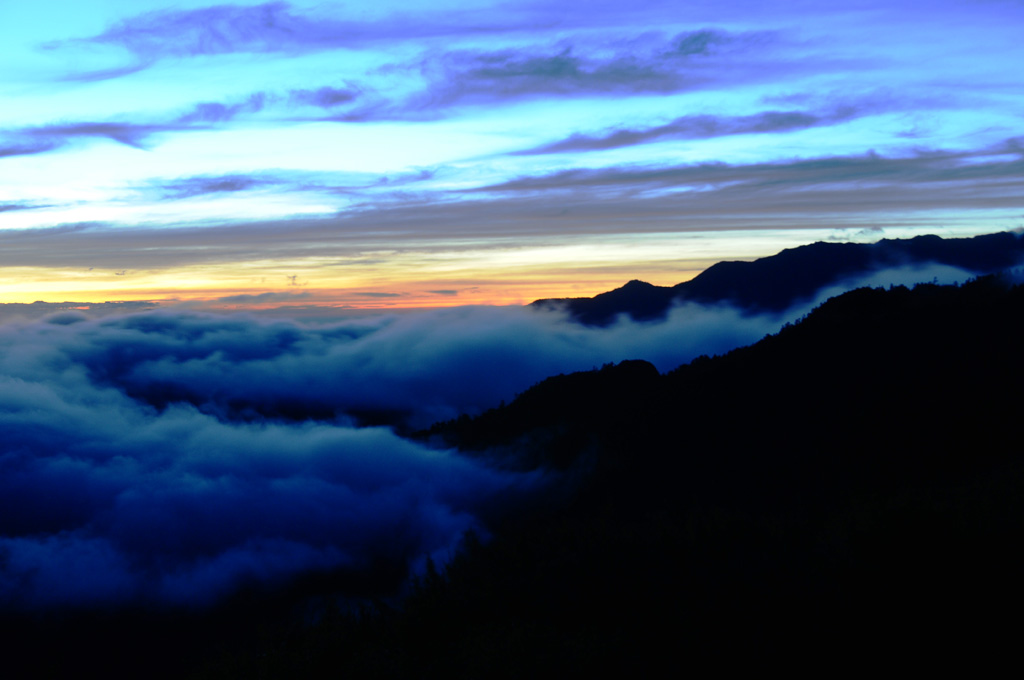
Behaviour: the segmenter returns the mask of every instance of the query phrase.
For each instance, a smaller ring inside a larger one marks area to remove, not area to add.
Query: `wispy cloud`
[[[311,120],[354,122],[386,120],[432,120],[450,115],[452,109],[542,98],[606,97],[676,93],[777,76],[779,70],[808,69],[786,55],[778,36],[762,32],[730,32],[714,29],[702,29],[673,35],[651,35],[611,43],[580,40],[492,49],[421,47],[420,56],[381,68],[378,73],[401,74],[407,94],[394,94],[356,83],[253,93],[241,100],[201,102],[183,113],[151,125],[89,122],[66,126],[66,134],[102,136],[136,146],[155,131],[183,131],[205,124],[220,124],[273,107],[313,107],[324,111]],[[412,26],[397,18],[385,27],[317,19],[295,13],[285,2],[250,7],[226,5],[187,11],[158,11],[131,18],[101,34],[78,42],[122,45],[147,65],[162,58],[245,52],[290,52],[334,48],[387,33],[402,37],[493,30],[484,26]],[[81,76],[87,80],[133,73],[143,67],[138,65]],[[667,129],[638,132],[639,136],[673,134]],[[688,125],[692,131],[712,123],[694,119]],[[681,134],[685,119],[675,122]],[[781,124],[767,119],[762,125]]]
[[[158,10],[135,15],[117,23],[98,35],[78,40],[47,44],[49,49],[71,46],[76,42],[122,46],[146,62],[165,57],[195,56],[243,52],[302,51],[344,45],[344,33],[335,22],[319,22],[293,12],[287,2],[273,2],[254,6],[228,4],[188,10]]]
[[[285,302],[289,302],[297,300],[305,300],[312,297],[311,293],[307,292],[266,292],[258,294],[244,294],[221,297],[216,299],[215,302],[222,303],[245,304],[255,304]]]
[[[37,126],[0,130],[0,158],[14,156],[39,154],[58,150],[78,140],[87,139],[105,139],[139,149],[146,149],[154,135],[208,130],[226,125],[241,117],[254,115],[276,106],[281,114],[288,106],[311,106],[323,109],[330,109],[354,102],[362,93],[357,89],[338,89],[325,86],[314,90],[292,90],[286,95],[270,92],[254,92],[243,98],[225,102],[210,101],[193,104],[184,113],[148,114],[133,114],[148,122],[127,122],[123,120],[56,122]],[[119,118],[129,118],[130,114],[119,114]]]
[[[286,2],[269,2],[258,5],[226,4],[187,10],[168,9],[141,13],[118,22],[95,36],[48,43],[43,47],[53,50],[89,44],[118,46],[128,50],[142,63],[150,64],[162,58],[228,54],[241,52],[258,53],[302,53],[364,46],[369,43],[407,38],[425,38],[449,35],[469,35],[504,32],[525,26],[527,21],[496,21],[484,12],[447,10],[443,19],[432,13],[404,13],[374,21],[348,20],[325,11],[307,13],[296,9]]]
[[[985,193],[985,180],[995,182],[994,188],[1002,187],[1000,180],[1019,177],[1024,173],[1024,156],[1014,138],[995,148],[964,152],[922,151],[909,156],[887,157],[872,152],[864,155],[737,165],[722,163],[708,163],[671,167],[617,167],[597,169],[575,169],[534,177],[527,177],[477,189],[490,192],[537,192],[602,187],[646,185],[652,187],[716,187],[735,192],[753,188],[772,188],[781,193],[789,186],[801,186],[807,191],[845,186],[863,190],[866,199],[876,189],[907,187],[944,182],[972,181],[964,190]],[[871,182],[873,186],[863,187],[864,182]]]
[[[69,225],[56,229],[5,230],[0,237],[0,266],[71,266],[144,269],[265,259],[267,251],[284,260],[307,258],[310,252],[337,258],[340,263],[394,246],[394,234],[401,234],[405,251],[433,252],[441,245],[456,250],[504,239],[545,237],[551,234],[599,235],[617,231],[627,224],[632,231],[692,228],[787,228],[865,226],[865,218],[878,227],[905,225],[914,220],[942,226],[932,212],[946,210],[1024,209],[1024,198],[1019,189],[1024,177],[1024,156],[1016,139],[1000,145],[971,151],[932,151],[890,158],[876,154],[745,164],[705,163],[688,165],[578,169],[521,178],[454,192],[460,200],[434,196],[365,206],[330,217],[153,229],[120,225]],[[182,197],[205,190],[242,190],[262,181],[262,174],[236,178],[215,176],[170,181]]]
[[[633,129],[616,129],[595,135],[575,134],[565,139],[520,152],[514,155],[537,155],[541,154],[594,151],[678,139],[704,139],[732,135],[785,132],[822,126],[848,121],[862,114],[862,110],[852,106],[819,113],[795,110],[769,111],[743,116],[697,115],[683,116],[663,125]]]
[[[68,123],[56,123],[12,130],[0,131],[0,140],[6,138],[11,141],[0,141],[0,158],[14,156],[39,154],[58,150],[78,140],[87,139],[106,139],[121,144],[140,149],[146,148],[146,142],[154,135],[174,129],[174,126],[165,125],[116,122],[99,122],[81,121]]]
[[[152,62],[138,61],[127,65],[111,68],[86,71],[77,71],[65,74],[59,78],[64,81],[87,83],[115,79],[131,75],[144,70],[152,66]]]
[[[510,101],[543,98],[607,97],[674,93],[766,77],[765,63],[788,60],[778,54],[778,38],[764,33],[732,33],[706,29],[669,36],[646,37],[638,44],[630,42],[617,45],[562,42],[555,45],[533,45],[495,50],[461,49],[428,52],[417,62],[392,69],[418,72],[425,83],[421,89],[403,100],[369,102],[337,118],[348,121],[432,117],[451,107],[495,104]],[[787,68],[799,68],[793,62]]]
[[[157,188],[162,191],[165,198],[180,199],[210,194],[240,192],[262,186],[279,183],[278,180],[260,176],[236,175],[222,175],[218,176],[197,176],[160,183]]]
[[[213,123],[229,121],[242,114],[261,112],[274,97],[262,92],[252,94],[243,100],[228,104],[217,102],[204,102],[197,104],[189,111],[178,118],[176,122],[183,123]]]
[[[8,136],[17,138],[0,142],[0,158],[18,156],[39,154],[51,151],[63,145],[64,140],[52,137],[40,137],[25,133],[9,134]]]
[[[0,213],[17,211],[38,209],[47,206],[33,203],[0,203]]]
[[[143,148],[145,140],[152,135],[166,130],[166,126],[128,123],[104,122],[78,122],[69,124],[55,124],[33,129],[29,133],[47,139],[96,138],[105,138],[129,146],[137,148]]]
[[[301,89],[291,90],[289,94],[289,101],[294,104],[312,106],[329,109],[355,101],[361,94],[361,90],[355,87],[337,88],[325,86],[315,89]]]

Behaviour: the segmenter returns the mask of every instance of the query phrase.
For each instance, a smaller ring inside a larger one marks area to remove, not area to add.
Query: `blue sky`
[[[537,297],[591,295],[637,277],[664,285],[685,280],[717,260],[752,258],[818,239],[871,240],[929,232],[955,236],[1017,228],[1024,222],[1024,177],[1022,3],[993,1],[883,2],[371,2],[326,3],[0,2],[0,302],[80,300],[196,300],[236,306],[281,304],[380,307],[525,302]]]

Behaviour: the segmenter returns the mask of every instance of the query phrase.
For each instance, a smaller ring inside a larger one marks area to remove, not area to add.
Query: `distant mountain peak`
[[[646,289],[656,288],[653,284],[638,279],[634,279],[629,281],[620,288],[623,290]]]
[[[705,304],[731,304],[745,311],[783,311],[799,301],[811,299],[822,290],[856,277],[866,276],[881,269],[913,265],[939,264],[962,269],[973,275],[989,274],[1017,266],[1024,262],[1024,235],[1003,232],[969,238],[944,239],[937,235],[922,235],[907,239],[883,239],[873,244],[821,242],[785,249],[774,255],[750,262],[728,261],[716,263],[693,279],[670,287],[657,286],[634,278],[619,288],[589,298],[545,299],[535,301],[532,306],[564,308],[577,321],[586,325],[605,326],[624,314],[641,321],[663,318],[672,305],[687,301]]]

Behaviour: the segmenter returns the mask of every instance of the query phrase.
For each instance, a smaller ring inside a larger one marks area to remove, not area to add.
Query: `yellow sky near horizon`
[[[190,303],[205,307],[240,310],[314,306],[368,310],[390,310],[472,305],[520,305],[542,298],[588,297],[620,287],[633,278],[666,287],[691,279],[710,266],[723,260],[751,260],[819,240],[875,241],[879,235],[823,229],[695,232],[668,234],[594,235],[486,247],[470,244],[460,248],[435,249],[430,244],[385,250],[380,244],[350,259],[324,248],[321,254],[282,253],[280,257],[175,261],[166,258],[167,247],[146,248],[152,255],[146,268],[81,267],[64,264],[7,265],[0,280],[0,303],[125,302]],[[920,227],[884,235],[904,238],[928,231]]]
[[[298,277],[293,282],[280,273],[271,272],[255,281],[243,280],[232,283],[231,276],[208,275],[203,272],[90,272],[88,277],[79,273],[36,268],[8,269],[0,285],[0,303],[63,302],[72,301],[88,303],[119,301],[189,302],[216,303],[224,298],[266,295],[270,301],[245,301],[224,303],[236,308],[264,308],[291,304],[353,307],[364,309],[413,308],[476,304],[499,305],[525,304],[539,298],[558,297],[586,297],[619,287],[632,278],[640,278],[656,285],[674,285],[698,275],[702,269],[679,269],[656,276],[639,276],[627,273],[626,267],[615,266],[607,268],[577,269],[530,274],[514,272],[483,272],[476,276],[419,278],[353,281],[324,276],[312,280]],[[269,285],[269,279],[280,281],[282,285]]]
[[[514,247],[434,251],[424,248],[409,248],[399,251],[371,253],[354,262],[341,262],[337,256],[316,256],[234,262],[192,263],[143,269],[80,268],[64,266],[7,266],[0,281],[0,303],[138,301],[215,302],[237,296],[263,296],[267,298],[224,302],[238,308],[294,305],[316,305],[376,309],[434,307],[470,304],[524,304],[539,298],[591,296],[620,286],[637,277],[654,284],[669,286],[689,279],[723,257],[692,236],[684,244],[677,235],[639,235],[626,242],[580,238],[574,243],[545,243]]]

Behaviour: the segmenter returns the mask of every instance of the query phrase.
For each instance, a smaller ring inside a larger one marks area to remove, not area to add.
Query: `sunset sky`
[[[439,422],[486,412],[551,376],[642,358],[661,372],[755,342],[802,318],[830,297],[861,286],[963,281],[992,267],[879,257],[856,269],[822,267],[771,309],[754,309],[729,296],[678,300],[659,318],[619,316],[601,326],[578,323],[564,308],[522,306],[538,297],[591,296],[637,278],[659,285],[679,284],[720,260],[753,259],[816,241],[873,241],[932,233],[950,238],[1024,228],[1024,1],[670,2],[291,2],[251,3],[0,0],[0,625],[12,611],[209,607],[253,586],[282,588],[309,575],[338,575],[355,593],[369,574],[393,595],[407,576],[451,558],[466,529],[485,535],[503,513],[542,507],[578,482],[577,471],[515,473],[487,456],[467,456],[401,435]],[[532,460],[531,436],[499,456]],[[680,442],[705,424],[682,420]],[[726,399],[716,405],[742,422],[742,412]],[[781,428],[799,428],[808,414],[796,412]]]
[[[790,2],[529,2],[372,1],[212,4],[208,1],[53,0],[32,3],[0,0],[0,302],[190,301],[216,307],[325,306],[344,309],[523,303],[539,297],[592,295],[637,277],[660,285],[678,284],[720,259],[749,259],[820,239],[866,241],[925,233],[962,237],[1024,225],[1024,41],[1024,3],[983,0]]]

